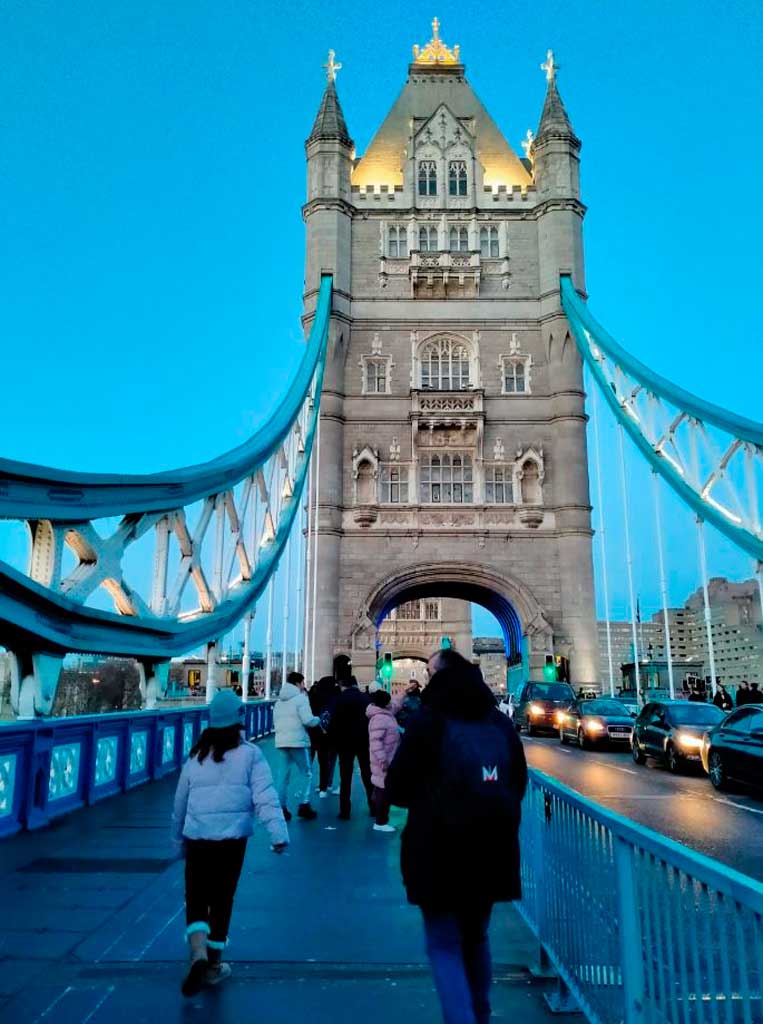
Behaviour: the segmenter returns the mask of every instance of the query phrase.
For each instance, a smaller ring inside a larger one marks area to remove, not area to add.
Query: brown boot
[[[198,993],[205,983],[208,970],[207,949],[207,933],[203,930],[195,930],[188,935],[191,954],[191,964],[181,986],[181,991],[184,996],[192,996]]]

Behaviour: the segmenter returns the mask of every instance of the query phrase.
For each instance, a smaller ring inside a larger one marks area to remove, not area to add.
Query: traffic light
[[[545,657],[545,664],[543,670],[543,675],[545,680],[551,682],[557,681],[557,668],[554,655],[548,654]]]
[[[569,665],[569,659],[561,655],[555,655],[556,677],[557,681],[568,682],[568,684],[570,680]]]
[[[385,653],[382,662],[380,672],[383,681],[386,684],[390,683],[394,672],[393,662],[391,653]]]

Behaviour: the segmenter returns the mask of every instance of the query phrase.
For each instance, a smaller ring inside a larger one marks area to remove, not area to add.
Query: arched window
[[[468,230],[464,227],[451,227],[449,234],[449,248],[451,252],[458,251],[468,251]]]
[[[438,245],[437,228],[433,226],[423,226],[419,228],[419,250],[422,252],[434,252],[438,250]]]
[[[522,466],[521,488],[522,500],[523,504],[534,505],[538,505],[542,504],[542,495],[539,468],[535,461],[528,459]]]
[[[420,483],[420,499],[422,503],[433,504],[472,503],[473,496],[472,459],[468,454],[445,454],[440,455],[436,454],[424,454],[421,460]]]
[[[418,175],[418,194],[421,196],[433,196],[437,194],[437,170],[436,161],[430,160],[423,160],[419,162]]]
[[[470,355],[465,346],[456,340],[449,338],[433,339],[425,345],[420,353],[421,387],[428,390],[467,390],[471,385],[470,371]]]
[[[497,258],[499,255],[499,248],[498,229],[494,227],[480,229],[480,251],[482,257],[491,258]]]
[[[407,229],[403,226],[393,226],[389,228],[388,237],[388,254],[390,258],[404,258],[408,256],[407,241]]]
[[[467,170],[465,161],[459,160],[449,162],[449,194],[452,196],[467,196]]]

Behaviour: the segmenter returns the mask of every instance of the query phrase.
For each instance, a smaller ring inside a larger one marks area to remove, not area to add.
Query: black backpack
[[[506,724],[492,715],[476,720],[444,718],[442,725],[439,771],[433,780],[434,820],[451,829],[516,825],[520,817],[520,795],[514,787],[511,740],[506,731]]]

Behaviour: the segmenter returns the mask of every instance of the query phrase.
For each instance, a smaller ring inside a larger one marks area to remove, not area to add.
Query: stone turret
[[[339,578],[343,479],[341,458],[327,457],[326,453],[342,453],[344,441],[344,369],[349,336],[352,218],[351,195],[351,175],[354,150],[336,90],[336,73],[342,67],[334,61],[334,51],[329,51],[326,86],[312,130],[306,142],[307,170],[307,201],[303,209],[306,230],[305,317],[309,318],[313,310],[321,276],[327,273],[333,274],[333,306],[329,332],[329,347],[322,391],[320,421],[320,478],[317,543],[319,552],[317,583],[316,622],[317,649],[321,654],[314,668],[319,676],[331,671],[331,654],[338,640],[339,595],[336,584]]]

